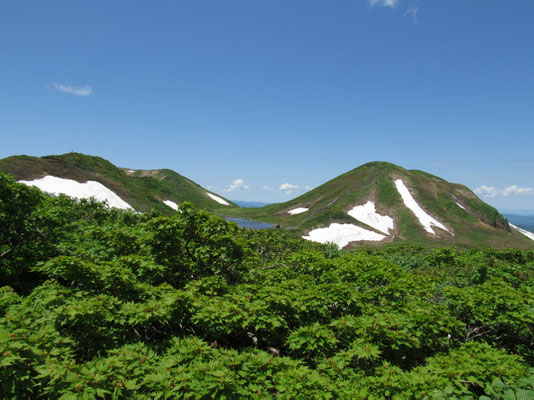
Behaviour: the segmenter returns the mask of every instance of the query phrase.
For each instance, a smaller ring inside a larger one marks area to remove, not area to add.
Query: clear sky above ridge
[[[100,156],[120,166],[138,169],[170,168],[232,200],[285,201],[368,161],[386,160],[409,169],[421,169],[454,182],[465,184],[497,208],[534,208],[534,1],[460,0],[305,0],[45,1],[4,1],[0,5],[0,158],[18,154],[39,156],[73,151]]]

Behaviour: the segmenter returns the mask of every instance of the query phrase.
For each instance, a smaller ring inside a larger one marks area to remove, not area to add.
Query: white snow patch
[[[170,200],[164,200],[163,203],[174,210],[178,211],[178,204]]]
[[[397,179],[395,182],[396,187],[402,198],[406,206],[415,214],[419,221],[423,226],[426,231],[435,235],[435,231],[432,229],[432,225],[451,233],[444,225],[435,219],[427,213],[420,207],[407,188],[404,183],[401,179]]]
[[[509,224],[510,226],[518,231],[532,240],[534,240],[534,233],[531,232],[510,223]]]
[[[458,202],[455,203],[461,208],[465,210],[466,210],[466,209],[463,205]]]
[[[52,176],[47,176],[31,181],[18,181],[29,186],[34,186],[45,192],[57,195],[62,194],[79,199],[87,199],[92,197],[101,202],[106,201],[110,207],[121,209],[133,209],[129,204],[124,201],[112,191],[100,183],[95,181],[88,181],[85,183],[80,183],[76,181]]]
[[[389,234],[389,231],[393,229],[394,225],[394,221],[390,216],[377,214],[374,202],[369,201],[363,205],[356,206],[346,213],[356,219],[386,234]]]
[[[225,205],[229,206],[230,204],[223,199],[218,196],[215,195],[208,192],[206,192],[207,195],[215,201],[223,205]]]
[[[333,223],[328,227],[315,229],[309,232],[308,236],[303,236],[303,238],[309,240],[321,243],[333,242],[340,248],[344,247],[349,243],[355,241],[360,241],[364,240],[371,241],[378,241],[383,240],[386,236],[377,233],[357,226],[353,224],[345,224]]]
[[[289,214],[294,215],[300,214],[305,212],[309,210],[309,208],[301,207],[299,207],[288,211]]]

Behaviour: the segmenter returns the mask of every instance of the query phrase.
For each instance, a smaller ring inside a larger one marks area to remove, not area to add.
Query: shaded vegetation
[[[534,251],[479,249],[462,251],[455,248],[431,249],[418,244],[340,251],[336,246],[314,244],[284,230],[250,231],[184,203],[174,216],[164,216],[156,211],[144,214],[109,209],[94,201],[76,201],[63,197],[49,197],[0,175],[0,398],[243,398],[470,399],[533,398],[534,389]]]

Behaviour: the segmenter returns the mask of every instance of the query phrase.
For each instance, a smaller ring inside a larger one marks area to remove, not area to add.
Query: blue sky
[[[51,1],[7,1],[0,2],[0,158],[21,153],[38,156],[76,151],[103,157],[122,167],[147,169],[170,168],[233,200],[284,201],[364,163],[376,160],[389,161],[409,169],[421,169],[477,190],[486,201],[499,208],[534,209],[534,29],[534,2],[489,0],[456,1],[406,0],[301,0]]]

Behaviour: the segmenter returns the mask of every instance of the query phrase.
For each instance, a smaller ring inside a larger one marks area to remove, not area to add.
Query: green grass
[[[251,209],[232,209],[228,214],[279,224],[284,227],[292,229],[301,234],[307,234],[311,229],[328,225],[332,222],[346,222],[361,225],[346,214],[347,210],[368,200],[374,201],[381,213],[395,216],[398,234],[395,242],[408,244],[412,243],[435,247],[455,245],[464,249],[476,247],[513,248],[530,249],[534,248],[534,242],[524,236],[508,232],[502,216],[492,207],[483,202],[467,188],[461,185],[449,183],[438,177],[419,171],[408,171],[392,164],[373,162],[348,172],[289,202]],[[403,179],[421,207],[439,221],[453,229],[454,236],[437,231],[437,236],[427,233],[412,212],[405,207],[393,181],[398,178]],[[294,216],[289,216],[286,211],[299,206],[311,208],[308,212]],[[468,208],[468,212],[457,205],[456,200]],[[375,244],[379,247],[388,245],[386,241]]]
[[[377,181],[377,196],[379,201],[386,206],[392,207],[400,201],[401,201],[401,198],[392,181],[392,180],[387,177],[383,177]]]
[[[154,210],[167,214],[175,212],[161,201],[170,200],[179,203],[186,201],[190,201],[200,208],[215,212],[228,208],[238,207],[228,201],[232,206],[223,206],[214,201],[206,195],[206,190],[192,181],[173,171],[167,169],[151,171],[141,171],[131,174],[107,161],[99,157],[89,156],[77,153],[70,153],[63,155],[41,157],[16,156],[0,160],[0,170],[11,174],[18,180],[23,179],[27,180],[40,178],[45,175],[50,175],[72,179],[82,182],[89,180],[95,180],[103,184],[136,209],[143,212]]]
[[[515,247],[525,249],[534,249],[534,242],[515,232],[509,233],[505,219],[494,208],[481,201],[473,192],[461,185],[449,183],[442,179],[422,171],[410,171],[386,162],[372,162],[347,172],[290,201],[257,208],[241,208],[230,202],[231,206],[220,205],[206,195],[206,190],[186,177],[168,169],[128,172],[101,158],[75,153],[69,153],[64,155],[39,158],[26,156],[16,156],[0,160],[0,170],[12,174],[17,180],[39,178],[47,174],[79,181],[95,180],[102,183],[139,211],[156,210],[164,214],[175,213],[161,201],[168,200],[178,203],[189,201],[197,207],[220,215],[246,218],[280,225],[300,235],[307,234],[311,229],[327,226],[332,222],[351,223],[367,227],[346,214],[348,210],[369,200],[374,202],[379,212],[395,218],[397,243],[414,243],[437,247],[454,244],[462,248],[491,246],[497,248]],[[394,184],[394,180],[400,178],[405,182],[420,205],[435,218],[453,229],[455,236],[442,233],[438,236],[428,235],[411,211],[406,208]],[[297,207],[308,207],[310,211],[292,216],[286,212]],[[469,211],[462,210],[455,202],[460,201]],[[379,242],[376,246],[386,246],[387,242]]]

